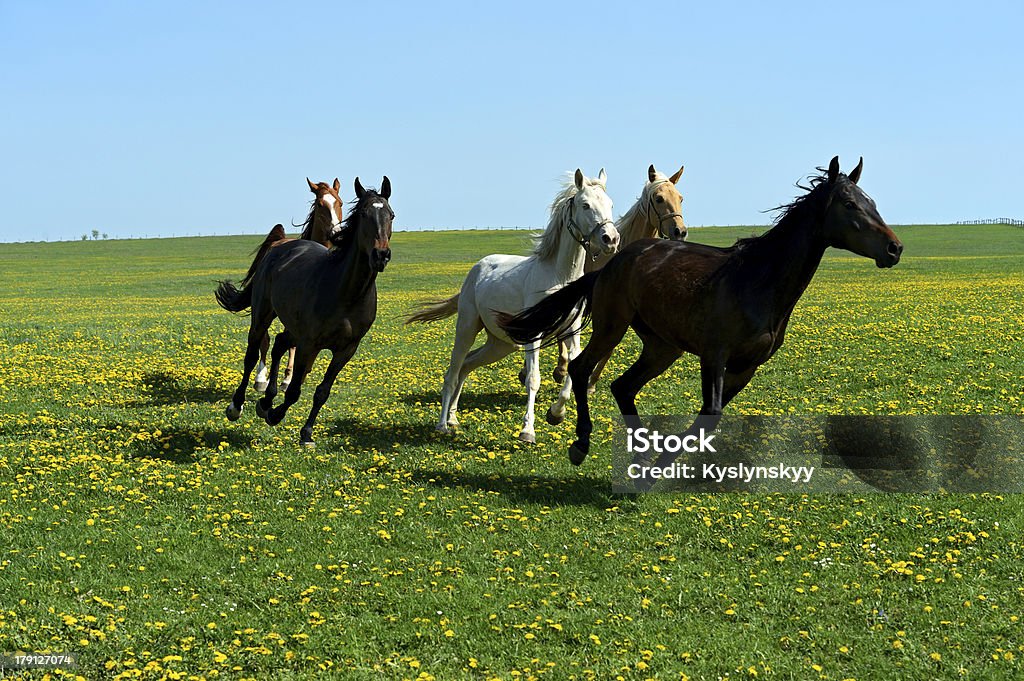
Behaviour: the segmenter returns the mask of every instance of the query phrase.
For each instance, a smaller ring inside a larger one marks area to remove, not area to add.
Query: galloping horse
[[[333,239],[339,236],[342,222],[342,201],[339,194],[340,183],[337,177],[331,186],[324,182],[314,183],[306,178],[310,190],[315,196],[306,220],[298,226],[304,227],[299,239],[312,240],[330,249]],[[267,356],[269,348],[269,332],[264,338],[260,347],[260,359],[257,367],[254,387],[259,392],[265,392],[268,382]],[[286,237],[283,226],[278,223],[271,231],[258,249],[256,261],[260,259],[259,253],[265,253],[267,249],[292,240]],[[289,386],[293,373],[295,350],[291,347],[286,370],[280,388],[283,392]],[[242,282],[243,287],[252,275],[251,271]]]
[[[648,180],[639,197],[630,209],[615,222],[621,238],[620,249],[637,240],[659,237],[681,241],[686,239],[687,231],[681,211],[682,197],[676,186],[684,170],[683,165],[671,178],[657,171],[652,163],[648,169]],[[568,372],[569,348],[565,342],[559,341],[559,360],[553,375],[556,381],[563,381]],[[602,254],[585,262],[584,272],[588,273],[602,268],[614,254],[608,255]],[[592,394],[605,364],[603,360],[598,364],[589,380],[588,389]]]
[[[529,343],[556,333],[582,314],[592,317],[592,340],[568,368],[578,408],[577,439],[569,448],[570,462],[579,466],[589,452],[592,426],[585,383],[599,361],[609,355],[631,326],[644,343],[638,360],[610,386],[627,426],[639,426],[635,398],[643,386],[669,368],[684,351],[700,357],[703,404],[699,414],[715,416],[748,384],[757,368],[773,356],[782,344],[790,315],[818,267],[827,247],[837,247],[874,260],[879,269],[897,265],[904,247],[879,214],[872,199],[857,186],[863,166],[863,159],[848,176],[839,172],[839,159],[834,157],[826,174],[812,179],[806,193],[784,207],[774,227],[759,237],[743,239],[727,249],[674,241],[638,241],[625,248],[601,271],[590,273],[516,316],[505,315],[498,323],[515,342]]]
[[[252,312],[242,379],[225,413],[229,420],[237,420],[241,415],[250,374],[257,363],[260,343],[275,317],[280,317],[285,330],[276,336],[271,354],[270,375],[265,395],[257,403],[257,414],[273,426],[281,421],[289,407],[299,399],[302,384],[319,352],[328,348],[332,353],[332,359],[314,395],[311,412],[300,432],[300,443],[312,446],[312,430],[317,416],[328,396],[338,373],[355,353],[360,341],[375,321],[377,307],[376,278],[391,259],[390,241],[394,214],[389,204],[392,184],[384,177],[380,192],[364,189],[356,177],[355,182],[356,202],[347,219],[339,227],[333,251],[311,240],[292,240],[259,254],[250,269],[255,273],[241,290],[229,282],[222,282],[215,293],[218,303],[229,311],[240,312],[251,306]],[[277,393],[277,376],[282,355],[291,347],[296,347],[295,378],[286,390],[284,402],[277,407],[272,406]]]
[[[459,293],[446,300],[421,306],[422,310],[410,316],[406,323],[436,321],[458,313],[456,332],[450,364],[444,378],[438,431],[447,432],[458,425],[457,415],[458,401],[467,375],[479,367],[496,362],[515,350],[516,346],[496,324],[497,312],[521,310],[580,276],[588,254],[611,253],[617,248],[619,236],[611,217],[612,203],[606,192],[606,175],[603,168],[596,179],[586,178],[578,168],[573,177],[555,198],[546,230],[536,241],[531,256],[489,255],[481,260],[470,270]],[[540,383],[538,342],[529,342],[526,348],[526,385],[528,392],[526,411],[519,440],[529,443],[535,442],[534,405]],[[566,377],[558,397],[547,413],[549,422],[561,422],[572,385]],[[573,357],[579,350],[579,325],[567,332]],[[475,338],[485,328],[488,340],[470,353]]]

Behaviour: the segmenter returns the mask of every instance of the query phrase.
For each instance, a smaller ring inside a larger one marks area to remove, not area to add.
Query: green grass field
[[[578,470],[566,460],[575,412],[557,429],[543,423],[543,411],[555,394],[552,350],[544,354],[536,447],[515,442],[526,397],[517,383],[518,356],[473,374],[461,402],[462,432],[449,438],[433,432],[454,322],[404,328],[401,316],[418,301],[454,294],[472,262],[491,252],[524,252],[523,232],[396,233],[393,262],[379,279],[380,309],[377,323],[338,382],[317,424],[315,451],[296,444],[314,382],[276,430],[256,419],[250,402],[242,420],[229,424],[222,413],[239,379],[247,319],[225,314],[213,301],[214,280],[243,274],[259,237],[0,245],[0,537],[0,651],[74,651],[84,678],[209,678],[664,679],[1016,679],[1024,675],[1024,503],[1013,495],[613,495],[607,439],[616,413],[606,385],[637,355],[632,336],[612,360],[592,404],[596,422],[594,453]],[[1024,229],[1001,226],[943,227],[897,227],[906,247],[903,263],[886,272],[845,252],[830,251],[794,314],[785,345],[728,409],[745,414],[1024,414]],[[645,413],[691,413],[700,406],[696,359],[686,356],[640,396]],[[690,240],[727,245],[751,228],[692,229]]]

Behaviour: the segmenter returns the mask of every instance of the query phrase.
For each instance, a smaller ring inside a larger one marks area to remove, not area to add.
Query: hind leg
[[[484,344],[470,353],[464,361],[457,386],[449,408],[448,427],[454,427],[458,425],[457,415],[459,399],[466,379],[470,373],[480,367],[496,362],[510,354],[515,350],[515,346],[508,343],[489,333]]]
[[[583,350],[569,365],[569,377],[572,382],[572,388],[577,407],[576,441],[569,446],[570,463],[580,466],[589,452],[590,438],[593,427],[590,415],[587,386],[589,378],[599,360],[612,352],[624,336],[629,326],[628,317],[615,310],[606,311],[595,307],[594,328],[589,343]]]
[[[564,382],[568,375],[568,365],[571,360],[577,356],[580,350],[579,335],[577,334],[575,341],[575,353],[570,342],[560,340],[558,344],[559,350],[558,362],[553,372],[553,379],[557,382]]]
[[[258,364],[256,368],[256,376],[254,382],[254,387],[257,392],[265,392],[268,382],[268,369],[267,358],[269,347],[269,333],[264,336],[261,342],[260,349],[260,356]]]
[[[296,361],[294,379],[285,394],[284,401],[279,405],[269,410],[264,418],[267,424],[272,426],[276,425],[282,421],[287,411],[299,398],[301,394],[301,387],[319,351],[308,345],[299,345],[296,349]]]
[[[520,441],[531,444],[535,443],[534,414],[535,403],[540,384],[539,355],[539,340],[525,346],[525,355],[527,399],[526,412],[524,416],[522,429],[518,437]]]
[[[295,355],[296,353],[294,346],[288,349],[288,361],[283,379],[281,383],[281,392],[286,391],[290,384],[293,378],[294,372]]]
[[[441,411],[436,430],[443,433],[451,432],[450,415],[452,402],[460,385],[459,379],[465,359],[484,324],[475,310],[460,309],[457,320],[455,337],[449,366],[444,376],[441,400]]]
[[[289,332],[285,330],[276,336],[271,355],[271,361],[265,394],[263,398],[257,401],[256,405],[257,415],[266,419],[267,412],[273,407],[273,402],[279,391],[277,381],[281,359],[285,351],[291,348],[294,342]]]
[[[636,362],[611,384],[611,391],[624,418],[628,427],[636,427],[640,425],[635,399],[640,390],[649,382],[669,368],[680,355],[679,349],[656,336],[652,334],[640,333],[644,348]]]
[[[266,335],[273,318],[273,314],[264,314],[257,317],[257,312],[254,308],[249,330],[247,347],[244,359],[242,380],[233,395],[231,402],[225,412],[228,419],[233,422],[240,417],[244,406],[245,396],[251,374],[256,365],[259,358],[260,347],[262,340]]]

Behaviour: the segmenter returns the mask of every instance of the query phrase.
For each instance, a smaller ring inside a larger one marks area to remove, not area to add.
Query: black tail
[[[598,270],[584,275],[543,299],[538,303],[514,316],[503,312],[498,315],[498,323],[515,342],[525,344],[547,338],[551,342],[557,339],[556,334],[567,331],[578,318],[582,317],[585,324],[589,319],[594,285],[601,272]]]
[[[241,282],[242,288],[237,287],[230,281],[220,281],[215,293],[216,300],[221,307],[231,312],[242,312],[251,306],[252,296],[251,286],[253,278],[260,263],[273,245],[286,238],[284,227],[280,224],[276,224],[272,229],[261,245],[256,250],[256,256],[247,273]]]

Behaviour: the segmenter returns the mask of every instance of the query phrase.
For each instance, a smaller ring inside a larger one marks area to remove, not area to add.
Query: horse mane
[[[806,193],[796,197],[791,201],[776,207],[767,212],[777,213],[773,219],[772,228],[760,235],[737,240],[730,249],[740,249],[747,245],[769,237],[789,225],[807,221],[809,214],[820,213],[827,202],[831,191],[825,169],[818,167],[819,174],[808,178],[807,185],[799,183],[795,185]],[[846,177],[842,173],[839,177]]]
[[[648,206],[650,194],[654,187],[670,180],[667,176],[660,171],[656,171],[655,179],[646,183],[640,195],[635,202],[616,222],[616,227],[620,235],[622,244],[627,244],[642,238],[649,237],[647,221],[648,216],[641,208]]]
[[[312,239],[312,233],[315,215],[316,203],[316,199],[315,197],[311,203],[309,213],[304,222],[297,224],[293,223],[293,227],[303,227],[300,238],[306,240]]]
[[[573,173],[567,173],[562,184],[562,188],[555,197],[551,205],[549,222],[544,232],[533,237],[533,242],[532,254],[542,261],[555,258],[558,254],[562,232],[566,230],[561,228],[568,220],[568,213],[571,200],[580,192],[576,186]],[[595,178],[588,178],[584,177],[585,186],[596,186],[606,190],[605,185]]]

